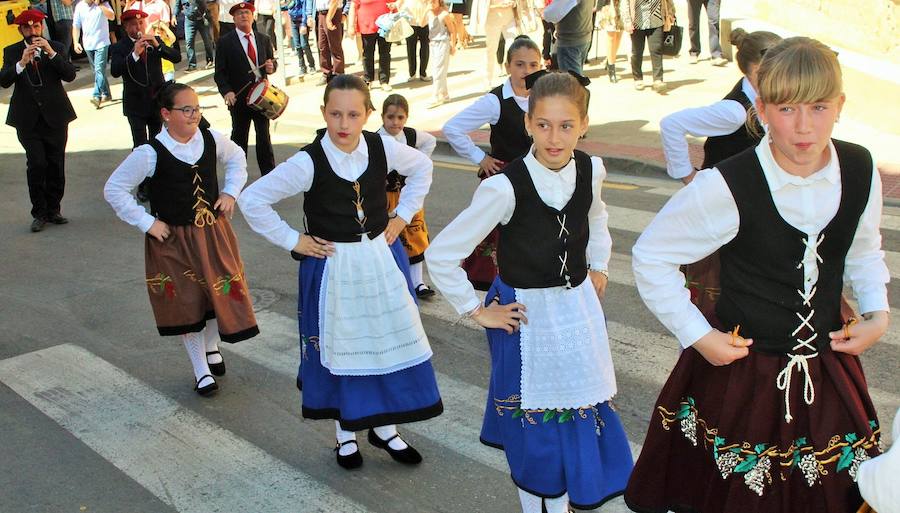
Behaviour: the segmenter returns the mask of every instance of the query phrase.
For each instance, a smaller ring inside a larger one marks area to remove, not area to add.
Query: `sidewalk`
[[[640,92],[634,89],[628,59],[631,44],[625,34],[616,61],[620,82],[612,85],[606,77],[604,56],[606,52],[606,35],[601,32],[596,34],[585,74],[591,78],[590,127],[587,137],[580,146],[584,151],[602,156],[618,171],[665,176],[665,162],[659,135],[659,121],[664,115],[683,108],[706,105],[721,99],[742,76],[734,62],[720,69],[703,60],[694,65],[688,64],[687,49],[689,44],[685,39],[682,57],[664,59],[664,68],[668,91],[660,96],[648,88]],[[900,205],[900,83],[894,82],[892,75],[877,77],[845,64],[843,68],[847,100],[839,124],[835,126],[834,137],[862,144],[871,150],[882,174],[885,200]],[[407,82],[406,47],[392,47],[393,92],[405,95],[411,104],[410,126],[430,131],[442,139],[441,128],[447,120],[484,93],[481,87],[485,53],[482,39],[477,39],[474,47],[459,51],[451,59],[449,85],[452,102],[432,110],[424,108],[431,101],[431,83]],[[112,103],[97,111],[89,103],[92,76],[84,67],[68,90],[80,118],[70,126],[69,151],[116,147],[130,148],[130,137],[120,104]],[[316,86],[319,75],[308,75],[304,81],[292,80],[283,88],[291,98],[285,114],[272,125],[273,143],[298,149],[312,139],[315,130],[324,125],[319,111],[324,87]],[[217,130],[230,133],[230,119],[213,81],[211,69],[185,75],[183,62],[178,65],[177,79],[191,84],[198,90],[205,115]],[[0,153],[21,153],[13,128],[4,126],[0,130]],[[344,47],[350,73],[362,73],[354,42],[345,39]],[[297,57],[286,51],[279,60],[289,78],[297,75]],[[698,167],[702,160],[702,139],[691,139],[691,158]],[[676,0],[679,21],[687,21],[686,0]],[[379,108],[387,93],[377,87],[372,90],[374,104]],[[488,130],[482,129],[472,134],[477,144],[487,144]],[[380,126],[380,112],[375,112],[366,127],[373,130]],[[122,98],[119,79],[111,79],[114,98]],[[646,80],[651,78],[649,57],[645,56],[643,65]],[[744,19],[733,25],[752,28],[753,20]],[[98,126],[103,127],[104,138],[86,137],[80,134],[96,135]],[[444,142],[437,150],[456,156]],[[853,61],[853,55],[842,51],[840,59]],[[6,104],[10,89],[0,94],[0,101]],[[249,160],[251,169],[256,166],[252,148]],[[4,119],[7,105],[0,105],[0,114]],[[491,82],[499,84],[505,79],[497,76]],[[705,20],[702,16],[700,29],[705,30]],[[540,31],[531,36],[540,41]],[[279,153],[280,160],[288,157]]]

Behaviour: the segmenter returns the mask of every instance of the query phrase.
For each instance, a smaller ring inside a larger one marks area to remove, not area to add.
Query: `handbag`
[[[677,56],[680,52],[682,46],[683,34],[683,27],[673,23],[669,31],[663,31],[663,37],[661,53],[665,56]]]

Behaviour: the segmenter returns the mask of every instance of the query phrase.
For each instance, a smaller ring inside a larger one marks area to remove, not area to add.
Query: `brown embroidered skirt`
[[[684,351],[661,392],[652,414],[646,439],[625,493],[626,504],[636,512],[769,513],[836,513],[855,512],[862,502],[855,480],[859,463],[880,453],[880,430],[859,358],[824,348],[808,363],[815,395],[811,406],[804,401],[804,378],[794,369],[789,394],[792,422],[785,422],[785,398],[775,381],[789,359],[785,356],[755,352],[727,366],[713,367],[693,348]]]
[[[429,245],[429,237],[427,225],[425,221],[425,213],[424,208],[415,213],[415,214],[409,223],[399,236],[409,258],[409,264],[415,264],[424,261],[424,253]],[[397,207],[400,195],[399,191],[387,191],[387,205],[388,211],[393,211]]]
[[[209,319],[217,319],[221,341],[233,343],[250,338],[259,333],[236,239],[229,222],[223,215],[214,223],[201,228],[192,225],[171,227],[171,234],[163,243],[148,235],[145,240],[146,284],[160,336],[169,336],[201,331]]]

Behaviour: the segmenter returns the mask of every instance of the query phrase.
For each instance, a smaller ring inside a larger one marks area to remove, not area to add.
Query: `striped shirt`
[[[63,3],[62,0],[49,0],[53,21],[69,20],[73,20],[74,4],[68,6]]]

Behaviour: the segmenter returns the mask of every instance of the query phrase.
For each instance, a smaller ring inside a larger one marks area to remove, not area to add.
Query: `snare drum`
[[[275,120],[283,113],[287,106],[289,98],[285,92],[267,81],[263,80],[251,86],[247,99],[247,106],[262,113],[270,120]]]

